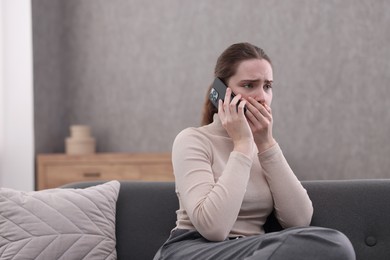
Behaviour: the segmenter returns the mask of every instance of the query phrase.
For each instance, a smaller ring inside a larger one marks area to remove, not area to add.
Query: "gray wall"
[[[35,137],[36,153],[64,152],[64,140],[69,134],[69,124],[90,124],[100,152],[170,152],[172,141],[178,132],[187,126],[198,126],[207,86],[212,82],[213,70],[217,56],[232,43],[248,41],[264,48],[273,59],[275,80],[273,109],[274,115],[274,133],[294,171],[302,179],[388,178],[390,174],[390,146],[388,135],[390,128],[390,47],[390,1],[355,0],[323,1],[319,0],[249,1],[220,0],[216,1],[201,0],[195,1],[169,0],[165,1],[123,0],[32,0],[33,18],[35,119]]]

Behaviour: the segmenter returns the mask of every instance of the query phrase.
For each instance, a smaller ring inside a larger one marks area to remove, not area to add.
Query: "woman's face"
[[[244,60],[238,65],[236,73],[228,80],[228,87],[230,87],[235,95],[241,94],[244,99],[251,97],[261,103],[265,103],[269,106],[271,106],[272,98],[272,93],[273,73],[272,68],[269,62],[264,59],[251,59],[249,60]]]

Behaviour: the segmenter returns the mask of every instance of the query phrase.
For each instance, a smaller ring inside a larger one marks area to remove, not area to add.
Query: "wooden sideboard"
[[[95,153],[97,154],[84,155],[48,154],[39,154],[37,157],[37,190],[52,188],[58,187],[65,184],[73,182],[102,180],[106,181],[111,180],[126,180],[149,181],[174,181],[174,177],[171,160],[171,154],[167,153],[150,153],[140,154],[136,153],[132,154],[120,153]]]

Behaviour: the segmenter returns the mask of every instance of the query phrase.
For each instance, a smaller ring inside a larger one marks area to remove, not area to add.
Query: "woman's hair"
[[[251,59],[263,59],[267,60],[271,64],[272,64],[270,59],[263,49],[260,48],[249,43],[238,43],[232,45],[225,50],[219,57],[216,64],[214,72],[214,76],[219,78],[227,85],[229,80],[236,72],[238,65],[243,61]],[[202,125],[207,125],[213,121],[213,115],[219,111],[215,108],[209,99],[209,93],[211,89],[212,85],[209,86],[206,98],[203,109],[202,121]]]

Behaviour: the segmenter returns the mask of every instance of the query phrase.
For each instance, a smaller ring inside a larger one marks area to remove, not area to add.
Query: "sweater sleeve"
[[[312,204],[307,192],[303,187],[288,164],[278,144],[276,144],[259,155],[260,163],[265,174],[274,200],[274,207],[276,215],[281,225],[285,228],[297,226],[306,226],[310,225],[313,212]]]
[[[193,131],[185,130],[176,137],[173,145],[172,156],[177,193],[182,204],[193,225],[200,234],[207,239],[213,241],[221,241],[226,239],[236,220],[243,200],[249,178],[252,159],[238,152],[232,152],[228,160],[225,168],[217,181],[214,180],[214,176],[211,165],[212,157],[211,147],[205,137]]]

